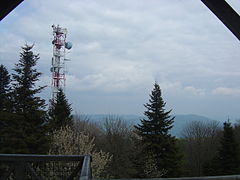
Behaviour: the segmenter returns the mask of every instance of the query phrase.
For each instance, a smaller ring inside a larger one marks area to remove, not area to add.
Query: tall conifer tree
[[[13,112],[18,116],[18,120],[14,122],[15,127],[17,127],[17,131],[21,132],[21,136],[17,137],[22,143],[25,148],[22,150],[18,150],[22,153],[46,153],[48,146],[48,142],[46,134],[46,130],[47,116],[45,109],[45,101],[37,95],[39,93],[43,90],[44,86],[38,86],[37,88],[36,82],[38,81],[41,74],[35,67],[37,62],[39,59],[39,55],[34,54],[32,50],[33,46],[25,45],[22,49],[19,62],[15,66],[13,76],[14,83],[13,84]]]
[[[0,65],[0,111],[6,111],[8,109],[10,88],[10,76],[5,66],[4,65]]]
[[[221,146],[219,150],[219,164],[221,164],[220,172],[221,171],[223,175],[224,174],[228,175],[229,174],[239,174],[239,159],[238,154],[239,148],[235,138],[234,132],[230,122],[225,122],[224,125],[224,131],[223,136],[221,140]]]
[[[9,140],[8,142],[9,136],[9,128],[11,124],[10,122],[12,117],[11,111],[10,108],[11,103],[10,102],[10,76],[5,66],[4,65],[0,65],[0,153],[4,153],[9,151],[5,149],[7,148],[8,150]]]
[[[147,118],[141,120],[141,123],[135,126],[137,134],[140,138],[140,146],[143,150],[141,155],[147,158],[149,154],[152,154],[155,159],[156,165],[159,172],[165,172],[164,177],[174,177],[179,176],[179,166],[180,158],[176,144],[176,139],[168,131],[173,127],[174,117],[170,116],[171,110],[166,112],[165,107],[166,103],[164,102],[162,98],[160,86],[156,82],[150,96],[149,102],[144,105],[147,110],[143,113]]]
[[[27,151],[27,148],[24,142],[21,137],[22,137],[23,133],[21,129],[18,124],[20,124],[17,122],[21,119],[20,118],[17,114],[13,113],[12,100],[12,94],[10,84],[10,80],[11,82],[10,76],[6,68],[2,65],[0,67],[0,153],[22,153]]]
[[[223,135],[220,142],[220,147],[219,147],[217,155],[213,158],[214,159],[207,164],[206,163],[205,170],[205,174],[208,175],[230,175],[239,174],[240,172],[240,167],[239,162],[240,164],[238,152],[239,152],[239,146],[235,138],[234,131],[232,126],[230,122],[228,121],[229,122],[224,122],[224,126]]]
[[[68,102],[64,93],[62,89],[61,88],[57,94],[57,96],[55,102],[53,102],[51,108],[50,106],[49,115],[49,126],[51,131],[55,130],[59,130],[61,127],[70,126],[70,128],[73,124],[73,119],[71,114],[72,110],[71,106]]]

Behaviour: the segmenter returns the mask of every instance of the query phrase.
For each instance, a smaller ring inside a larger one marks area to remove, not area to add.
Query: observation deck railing
[[[240,175],[225,175],[223,176],[211,176],[195,177],[188,177],[172,178],[161,178],[161,180],[240,180]]]
[[[0,180],[30,180],[34,179],[39,180],[59,180],[57,179],[66,180],[87,180],[91,179],[91,157],[87,155],[40,155],[18,154],[0,154]]]
[[[134,178],[130,179],[132,178],[120,179],[108,179],[111,180],[240,180],[240,175],[225,175],[223,176],[210,176],[194,177],[187,177],[171,178]],[[103,180],[105,179],[100,179]]]

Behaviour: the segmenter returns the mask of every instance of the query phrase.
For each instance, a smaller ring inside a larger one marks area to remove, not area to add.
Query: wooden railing
[[[87,155],[86,156],[78,155],[39,155],[17,154],[0,154],[0,180],[28,180],[32,179],[43,180],[59,179],[64,180],[87,180],[91,179],[91,157]]]

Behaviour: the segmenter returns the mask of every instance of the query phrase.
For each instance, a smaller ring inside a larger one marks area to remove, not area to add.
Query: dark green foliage
[[[20,54],[20,58],[19,63],[15,64],[15,68],[13,70],[16,72],[13,75],[14,85],[13,83],[14,93],[14,109],[16,113],[21,113],[25,114],[26,113],[28,114],[33,111],[36,113],[40,113],[37,117],[44,117],[40,115],[41,114],[45,114],[45,110],[44,112],[43,109],[46,105],[45,106],[45,101],[39,97],[35,97],[35,94],[42,92],[40,91],[45,87],[40,87],[36,88],[36,83],[39,79],[38,78],[40,77],[41,73],[37,71],[34,67],[39,59],[39,55],[34,55],[32,51],[33,46],[24,45],[26,46],[22,47],[23,52],[21,53]],[[44,123],[44,119],[39,118],[37,123],[40,124]]]
[[[22,119],[24,118],[20,116],[15,113],[5,112],[1,112],[0,115],[0,119],[2,123],[1,126],[0,131],[1,135],[0,142],[0,153],[30,153],[28,148],[26,142],[25,143],[26,134],[24,131],[24,124],[22,124]]]
[[[10,82],[11,81],[10,76],[6,68],[2,65],[0,67],[0,136],[0,153],[21,153],[27,151],[26,145],[25,145],[23,141],[18,138],[23,135],[22,131],[22,127],[20,127],[18,122],[19,120],[19,116],[13,113],[12,112],[13,108],[11,103],[11,99]]]
[[[223,174],[238,174],[239,172],[239,168],[238,145],[235,138],[234,134],[233,129],[230,122],[225,122],[224,124],[224,128],[223,137],[221,140],[221,146],[219,150],[219,164],[221,164],[220,172]]]
[[[13,79],[12,102],[11,113],[6,113],[1,117],[4,121],[4,127],[2,137],[2,142],[4,145],[4,153],[46,153],[48,146],[48,139],[46,135],[46,131],[47,115],[44,109],[46,105],[44,100],[35,95],[40,92],[45,87],[36,87],[36,83],[41,73],[37,71],[34,67],[36,64],[39,57],[38,55],[34,55],[32,51],[33,46],[26,45],[22,47],[22,51],[20,54],[20,58],[19,63],[16,64],[14,69],[12,69],[16,72],[12,75]]]
[[[6,128],[7,128],[9,124],[8,123],[9,116],[12,115],[9,113],[10,97],[10,76],[6,68],[2,65],[0,65],[0,153],[3,152],[4,142],[6,142],[6,137],[3,136],[6,135]]]
[[[146,155],[144,156],[141,146],[141,144],[140,140],[138,136],[136,136],[132,138],[133,144],[133,151],[134,153],[131,160],[133,164],[133,168],[135,172],[135,174],[133,174],[133,178],[142,178],[146,177],[145,172],[144,174],[145,165],[144,167],[146,160]],[[136,133],[135,130],[134,133]]]
[[[220,146],[217,153],[216,157],[214,157],[212,161],[208,162],[205,167],[205,171],[206,175],[229,175],[238,174],[240,173],[239,168],[238,144],[235,139],[233,127],[232,127],[230,122],[228,121],[229,122],[224,122],[224,128],[223,135],[220,142]]]
[[[10,76],[6,68],[2,65],[0,65],[0,111],[6,111],[9,107],[10,93],[9,95],[10,91]]]
[[[144,113],[147,118],[140,121],[142,123],[135,126],[137,134],[140,138],[140,143],[139,145],[142,149],[142,156],[147,157],[147,154],[152,153],[156,159],[157,167],[158,171],[167,170],[167,172],[163,177],[174,177],[179,176],[179,163],[181,158],[178,154],[178,149],[176,145],[176,141],[175,137],[171,136],[169,133],[169,131],[173,126],[174,117],[171,117],[170,112],[172,111],[165,111],[165,104],[166,104],[163,100],[161,96],[161,90],[159,85],[155,82],[154,88],[150,96],[149,102],[144,105],[147,109]]]
[[[60,129],[61,127],[68,126],[72,126],[73,124],[73,118],[71,114],[72,109],[62,89],[61,88],[57,94],[56,101],[54,102],[52,102],[52,106],[50,107],[49,114],[49,126],[51,131]]]

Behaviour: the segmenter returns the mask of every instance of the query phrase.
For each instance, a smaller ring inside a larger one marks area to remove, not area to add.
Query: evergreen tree
[[[6,111],[8,107],[9,100],[10,86],[10,76],[6,68],[4,67],[6,66],[0,65],[0,111]]]
[[[224,128],[223,137],[221,141],[221,146],[219,150],[219,157],[220,163],[218,163],[222,165],[222,167],[221,171],[225,174],[238,174],[239,172],[239,161],[238,152],[239,148],[234,135],[233,127],[232,127],[230,122],[225,122],[224,124]]]
[[[0,139],[0,153],[14,154],[23,153],[30,153],[30,152],[27,145],[25,141],[26,134],[24,131],[24,129],[20,122],[24,119],[24,117],[19,115],[18,114],[5,111],[0,113],[0,119],[1,123],[0,134],[1,134]]]
[[[233,128],[230,122],[228,121],[229,122],[224,122],[224,126],[223,137],[221,138],[220,145],[216,157],[214,157],[212,161],[208,163],[205,167],[205,174],[208,175],[231,175],[238,174],[240,173],[240,169],[239,162],[240,164],[238,153],[239,147],[238,149],[238,144],[236,141]]]
[[[170,116],[171,110],[166,112],[165,108],[165,104],[166,104],[163,100],[161,96],[161,90],[159,85],[156,82],[150,96],[149,102],[144,105],[147,110],[143,113],[147,118],[141,120],[141,123],[135,126],[137,134],[140,138],[140,143],[139,147],[142,147],[142,156],[147,158],[150,153],[156,158],[155,163],[156,161],[156,166],[159,172],[166,172],[164,177],[174,177],[179,176],[179,166],[180,158],[176,144],[176,139],[169,134],[169,130],[173,127],[174,117]]]
[[[16,141],[16,139],[21,142],[23,149],[16,150],[17,152],[26,153],[46,153],[48,146],[48,139],[46,135],[46,129],[47,115],[45,109],[45,101],[36,95],[41,92],[44,87],[36,87],[36,83],[39,79],[41,73],[34,67],[39,59],[39,54],[35,55],[32,50],[33,46],[25,45],[22,49],[19,62],[15,66],[13,76],[14,83],[13,84],[13,114],[19,118],[14,118],[12,124],[17,128],[12,133],[11,137],[13,138],[12,141]],[[21,133],[21,136],[15,136],[16,131]]]
[[[61,127],[70,126],[70,128],[73,124],[73,118],[71,114],[72,109],[70,104],[68,102],[64,93],[62,89],[61,88],[57,94],[57,96],[55,102],[52,102],[52,106],[50,107],[49,114],[49,126],[51,131],[55,130],[59,130]]]
[[[8,143],[9,136],[9,127],[11,127],[10,124],[11,126],[10,122],[13,117],[13,116],[10,111],[10,76],[5,66],[1,65],[0,66],[0,135],[1,133],[0,140],[0,153],[4,153],[9,151],[7,150],[6,152],[6,147],[8,150],[9,142]]]

